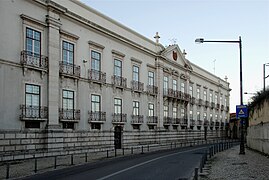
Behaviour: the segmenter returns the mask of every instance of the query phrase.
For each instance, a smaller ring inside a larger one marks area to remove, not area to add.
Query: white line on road
[[[156,158],[149,160],[133,166],[124,169],[108,175],[100,178],[96,180],[103,180],[109,178],[118,174],[122,173],[131,169],[133,169],[140,166],[144,165],[157,160],[171,156],[178,154],[189,152],[202,149],[206,149],[208,147],[201,147],[203,148],[198,148],[190,150],[178,152],[176,153],[170,154]]]

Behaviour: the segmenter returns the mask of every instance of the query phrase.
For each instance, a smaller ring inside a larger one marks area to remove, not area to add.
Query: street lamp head
[[[204,42],[204,38],[198,38],[194,41],[197,43],[203,43]]]

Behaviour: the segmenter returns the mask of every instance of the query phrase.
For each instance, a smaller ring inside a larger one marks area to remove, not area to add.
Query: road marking
[[[103,180],[119,174],[129,170],[149,163],[157,160],[171,156],[178,154],[189,152],[202,149],[206,149],[208,147],[201,147],[203,148],[198,148],[190,150],[178,152],[176,153],[170,154],[156,158],[146,161],[130,167],[116,172],[106,176],[102,177],[96,180]]]

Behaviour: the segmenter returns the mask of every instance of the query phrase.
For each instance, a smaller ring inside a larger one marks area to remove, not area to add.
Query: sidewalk
[[[251,179],[268,180],[269,178],[269,157],[258,153],[258,152],[253,151],[246,148],[245,151],[245,155],[239,155],[239,145],[227,150],[216,154],[205,164],[210,169],[204,171],[205,176],[200,176],[200,180],[214,180],[218,179],[225,180],[247,180]]]

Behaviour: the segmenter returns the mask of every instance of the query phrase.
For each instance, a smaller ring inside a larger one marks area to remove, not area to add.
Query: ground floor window
[[[91,129],[96,129],[101,130],[101,124],[99,123],[91,123]]]
[[[178,128],[179,127],[174,125],[173,128],[173,130],[177,130]]]
[[[148,128],[151,130],[155,129],[155,126],[153,125],[148,125]]]
[[[36,121],[26,121],[25,124],[25,128],[40,128],[40,122]]]
[[[140,130],[140,125],[138,124],[133,124],[132,127],[133,125],[133,129]]]
[[[167,131],[169,128],[169,126],[168,125],[164,125],[164,127]]]
[[[75,126],[73,125],[76,123],[72,122],[63,122],[63,129],[73,129],[73,131]]]

